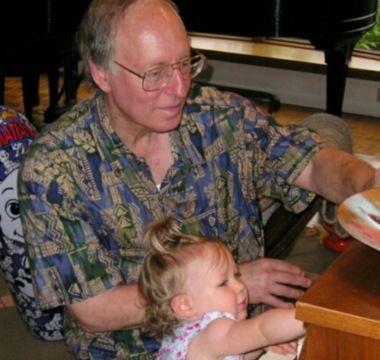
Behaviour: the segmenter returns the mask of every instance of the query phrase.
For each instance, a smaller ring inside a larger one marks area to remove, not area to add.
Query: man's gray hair
[[[77,34],[77,39],[80,56],[82,61],[84,76],[91,80],[88,64],[89,58],[97,66],[105,70],[111,71],[113,67],[113,57],[115,49],[115,38],[118,27],[124,19],[125,13],[130,6],[140,0],[93,0],[83,18]],[[171,0],[165,0],[174,8],[177,12],[177,7]]]

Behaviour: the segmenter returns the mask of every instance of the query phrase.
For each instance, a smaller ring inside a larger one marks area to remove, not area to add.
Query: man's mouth
[[[182,108],[182,103],[180,103],[178,104],[170,105],[161,107],[160,109],[161,109],[165,111],[177,111]]]

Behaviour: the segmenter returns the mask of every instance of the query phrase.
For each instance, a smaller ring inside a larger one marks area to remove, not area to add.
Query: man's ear
[[[109,76],[108,72],[94,64],[94,63],[91,58],[88,61],[89,69],[93,80],[101,90],[105,93],[111,92],[110,91],[109,80]]]
[[[186,294],[180,294],[173,297],[170,304],[176,316],[177,317],[182,320],[188,320],[195,316],[196,315],[196,311],[193,307],[189,298]]]

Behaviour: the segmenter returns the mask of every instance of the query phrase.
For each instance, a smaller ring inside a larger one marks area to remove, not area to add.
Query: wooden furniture
[[[363,360],[380,359],[380,252],[358,242],[354,242],[333,264],[304,295],[296,304],[296,317],[307,324],[307,333],[300,360]]]

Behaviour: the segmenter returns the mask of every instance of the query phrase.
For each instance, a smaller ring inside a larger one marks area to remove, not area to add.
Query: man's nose
[[[170,80],[166,87],[168,91],[179,97],[183,97],[187,94],[191,81],[191,79],[185,75],[182,74],[178,67],[173,67],[173,72]]]

